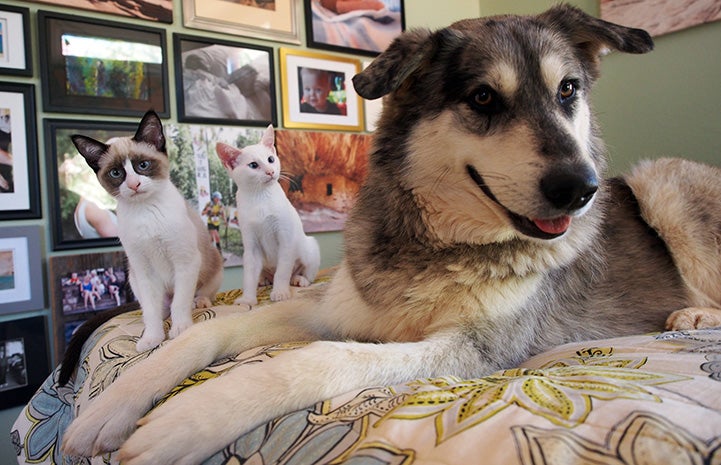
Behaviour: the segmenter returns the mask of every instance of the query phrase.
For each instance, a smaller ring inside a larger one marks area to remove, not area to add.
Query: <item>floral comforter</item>
[[[371,387],[329,400],[272,421],[237,439],[208,459],[206,464],[281,464],[416,465],[476,463],[534,465],[584,464],[641,465],[721,464],[721,329],[644,335],[564,345],[530,359],[521,366],[478,379],[439,378],[418,380],[401,385]],[[115,464],[114,453],[92,459],[64,457],[59,447],[64,431],[77,412],[81,411],[126,368],[147,356],[133,349],[143,327],[139,312],[132,312],[112,319],[86,344],[84,362],[75,379],[66,387],[56,386],[57,371],[48,378],[16,420],[11,432],[20,464]],[[168,395],[174,395],[239,364],[261,362],[299,347],[298,343],[258,348],[218,362],[190,378]],[[196,320],[212,318],[230,309],[219,307],[196,312]],[[220,294],[215,304],[230,302],[239,294],[232,292]]]

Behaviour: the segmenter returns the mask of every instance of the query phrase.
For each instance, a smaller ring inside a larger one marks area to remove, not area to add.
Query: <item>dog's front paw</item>
[[[173,322],[171,328],[169,332],[169,338],[172,339],[176,338],[180,334],[187,329],[193,325],[193,321],[191,320],[189,321]]]
[[[123,465],[154,465],[159,464],[192,465],[199,464],[223,445],[213,446],[212,441],[217,435],[218,429],[223,430],[224,426],[216,421],[215,416],[204,414],[196,415],[188,414],[193,408],[186,405],[179,408],[166,408],[162,405],[138,422],[139,429],[122,445],[118,454],[118,458]],[[200,435],[204,432],[211,432],[210,437]],[[211,434],[214,427],[217,434]]]
[[[143,412],[138,413],[130,407],[124,405],[123,399],[110,398],[105,400],[102,396],[95,401],[77,418],[72,422],[63,435],[62,449],[68,456],[85,457],[90,457],[117,450],[136,428],[136,423],[139,417]]]
[[[137,341],[136,346],[136,350],[139,352],[144,352],[152,349],[158,346],[165,340],[165,336],[164,332],[156,333],[150,332],[146,329],[141,338]]]
[[[713,308],[701,307],[690,307],[675,311],[666,319],[666,329],[671,330],[683,330],[709,328],[721,326],[721,310]]]

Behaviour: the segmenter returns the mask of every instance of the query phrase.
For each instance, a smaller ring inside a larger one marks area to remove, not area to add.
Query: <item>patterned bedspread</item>
[[[438,378],[417,380],[397,386],[376,386],[337,397],[274,420],[237,439],[207,460],[206,464],[344,464],[363,465],[399,464],[563,464],[662,465],[721,464],[721,329],[642,335],[560,346],[527,361],[522,366],[477,379]],[[98,331],[86,345],[83,365],[68,387],[56,386],[56,371],[45,382],[16,420],[11,432],[20,464],[115,464],[114,454],[88,459],[64,457],[58,447],[64,431],[76,413],[92,406],[89,401],[103,391],[123,370],[148,356],[133,349],[143,327],[139,311],[116,317]],[[298,348],[299,343],[258,348],[218,362],[186,380],[169,395],[175,395],[240,364],[258,363]],[[223,305],[238,297],[238,290],[218,295],[215,307],[196,312],[195,321],[213,318],[233,309]]]

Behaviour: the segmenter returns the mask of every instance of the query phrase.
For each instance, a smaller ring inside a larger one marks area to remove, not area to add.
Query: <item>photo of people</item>
[[[9,193],[14,192],[13,171],[13,160],[11,148],[12,131],[11,130],[11,118],[10,109],[6,108],[0,108],[0,192],[5,193]]]
[[[64,316],[85,314],[113,308],[135,300],[128,284],[125,253],[121,252],[111,252],[71,256],[53,257],[50,263],[55,302],[54,307]]]
[[[232,45],[222,42],[210,44],[205,42],[180,38],[177,43],[182,57],[182,76],[183,98],[180,111],[181,119],[204,118],[243,122],[257,122],[262,125],[274,122],[273,86],[270,51],[264,49]]]
[[[305,113],[319,113],[331,115],[346,115],[345,75],[342,73],[306,67],[298,67],[298,75],[300,102],[300,112]]]
[[[28,385],[28,380],[25,359],[25,347],[23,338],[0,341],[0,392],[22,387]]]
[[[0,249],[0,291],[4,290],[15,289],[14,254],[13,250],[6,250]]]

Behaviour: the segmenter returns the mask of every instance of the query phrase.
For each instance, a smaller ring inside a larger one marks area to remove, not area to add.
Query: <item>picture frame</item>
[[[0,220],[28,219],[41,217],[37,140],[35,94],[34,84],[0,82]]]
[[[324,129],[333,130],[358,131],[363,130],[363,108],[360,96],[356,93],[351,81],[352,77],[360,71],[360,61],[356,59],[303,50],[279,48],[282,91],[283,123],[286,128]],[[306,80],[313,80],[317,85],[305,86],[310,92],[303,92],[303,74]]]
[[[133,24],[113,22],[45,11],[38,11],[38,26],[39,34],[43,108],[46,112],[88,113],[96,115],[129,116],[141,116],[151,108],[161,117],[170,117],[166,39],[166,29],[152,28]]]
[[[119,245],[116,221],[114,211],[117,205],[116,200],[106,192],[100,184],[94,172],[79,153],[69,137],[74,134],[80,134],[103,141],[113,137],[133,135],[137,128],[137,123],[107,122],[87,122],[78,120],[47,119],[43,120],[47,174],[50,191],[50,206],[53,246],[53,250],[62,250]]]
[[[173,21],[173,0],[133,0],[133,7],[129,7],[128,2],[120,0],[105,0],[101,2],[94,0],[75,0],[71,3],[66,0],[30,0],[37,3],[41,3],[85,10],[110,14],[115,15],[161,22],[171,24]]]
[[[58,358],[55,363],[60,362],[71,336],[81,324],[99,312],[110,310],[126,305],[136,300],[128,282],[127,256],[121,251],[72,255],[53,256],[48,259],[48,271],[50,278],[50,292],[54,336],[55,353]]]
[[[173,34],[173,45],[175,61],[176,97],[178,108],[178,121],[212,124],[258,126],[277,125],[277,117],[275,93],[275,77],[273,51],[271,47],[204,38],[178,34]]]
[[[29,16],[29,9],[25,8],[6,5],[0,5],[0,74],[16,76],[32,76],[33,72],[32,65],[31,42]]]
[[[386,49],[391,42],[405,30],[405,13],[403,0],[377,0],[349,1],[303,0],[304,5],[306,32],[306,40],[308,47],[371,56],[375,56]]]
[[[16,320],[0,322],[0,367],[0,409],[5,409],[27,403],[50,373],[46,326],[46,319],[43,315]]]
[[[44,308],[44,282],[42,269],[41,244],[40,226],[9,226],[0,228],[0,314],[8,314]]]
[[[225,0],[182,0],[184,27],[248,37],[255,39],[262,39],[293,44],[301,44],[300,38],[297,0],[277,0],[273,1],[274,9],[267,9],[255,5],[251,6]]]

